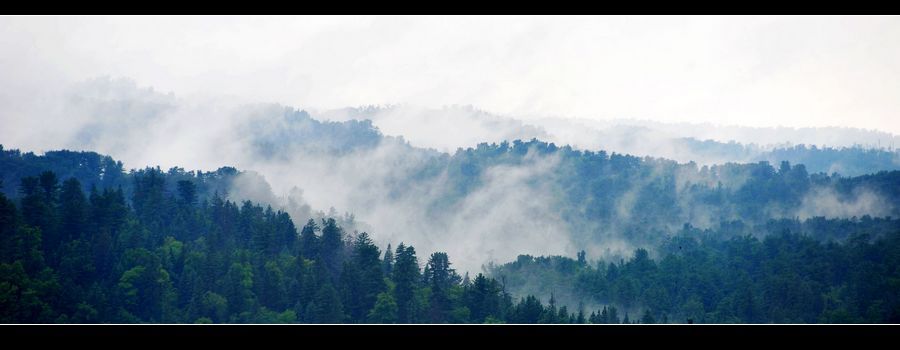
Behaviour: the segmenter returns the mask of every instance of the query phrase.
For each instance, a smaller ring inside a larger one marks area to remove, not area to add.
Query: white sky
[[[133,78],[140,84],[180,95],[228,95],[255,102],[278,102],[298,107],[323,109],[373,104],[413,104],[432,107],[467,103],[488,111],[523,118],[541,115],[594,118],[633,118],[672,122],[703,122],[755,126],[849,126],[900,133],[900,18],[896,17],[2,17],[0,25],[0,121],[36,117],[23,112],[41,91],[102,75]]]

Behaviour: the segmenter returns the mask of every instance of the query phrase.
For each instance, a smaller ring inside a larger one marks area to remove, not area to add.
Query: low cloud
[[[865,215],[876,217],[890,216],[894,211],[894,205],[873,191],[863,188],[855,189],[852,193],[843,195],[831,188],[817,188],[812,189],[803,199],[801,206],[796,213],[797,217],[804,219],[815,217],[842,218],[861,217]]]
[[[641,151],[655,156],[666,155],[678,159],[679,148],[665,132],[645,127],[619,126],[602,129],[570,122],[567,127],[553,127],[494,115],[467,106],[431,109],[406,106],[358,108],[321,112],[308,112],[276,104],[249,104],[226,98],[181,97],[143,87],[127,79],[100,78],[78,84],[48,106],[43,118],[17,122],[17,127],[32,132],[1,134],[5,147],[39,151],[62,148],[97,151],[122,160],[128,169],[152,165],[208,170],[231,165],[245,172],[234,179],[227,195],[232,200],[253,200],[288,212],[299,227],[308,219],[336,215],[348,231],[368,231],[381,246],[403,242],[414,245],[422,256],[437,250],[447,251],[460,270],[477,272],[483,263],[512,261],[519,254],[573,256],[583,248],[591,258],[628,256],[647,236],[676,231],[685,222],[701,228],[713,227],[722,219],[739,218],[730,208],[704,207],[689,189],[693,186],[739,188],[746,179],[726,172],[731,168],[698,164],[670,169],[675,162],[644,160],[651,172],[630,179],[623,193],[610,193],[611,203],[563,203],[565,191],[588,189],[562,189],[556,180],[566,170],[560,167],[559,153],[530,152],[515,162],[482,163],[474,183],[462,183],[454,171],[469,171],[450,163],[451,154],[484,142],[534,137],[574,144],[575,148]],[[886,215],[894,211],[873,192],[864,191],[847,198],[825,190],[809,193],[798,211],[772,213],[787,217]],[[647,192],[649,188],[675,188],[669,195],[675,203],[664,227],[654,227],[654,232],[636,232],[634,220],[649,217],[636,200],[664,194]],[[613,217],[592,223],[565,217],[610,204]],[[55,136],[51,138],[28,138],[29,134]],[[574,212],[563,213],[565,204]]]

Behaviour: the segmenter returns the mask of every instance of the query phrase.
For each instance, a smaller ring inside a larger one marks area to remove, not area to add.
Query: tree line
[[[729,236],[717,230],[702,230],[688,226],[668,238],[652,252],[639,247],[630,258],[588,262],[583,252],[575,259],[561,256],[535,257],[521,254],[515,262],[490,267],[490,275],[505,281],[507,290],[515,294],[529,293],[546,294],[551,287],[570,304],[577,303],[615,305],[621,310],[640,314],[658,322],[731,323],[899,323],[900,319],[900,233],[897,220],[886,220],[891,225],[874,225],[874,219],[864,218],[855,224],[863,228],[842,241],[824,240],[786,228],[758,237],[751,235]],[[831,225],[837,229],[848,223],[844,220],[811,220],[816,225]]]
[[[641,209],[619,227],[623,238],[638,249],[626,259],[590,263],[584,258],[521,256],[516,262],[488,268],[485,274],[459,276],[445,253],[437,252],[421,259],[410,244],[380,249],[366,233],[346,232],[335,218],[310,220],[298,228],[288,213],[247,201],[237,202],[221,197],[238,171],[228,166],[209,173],[149,168],[124,173],[121,162],[90,152],[53,151],[42,156],[0,149],[0,322],[51,322],[378,323],[508,323],[803,322],[867,323],[900,321],[900,256],[900,219],[867,217],[846,219],[765,219],[766,208],[795,206],[812,186],[826,186],[846,196],[861,188],[874,188],[890,204],[900,199],[899,171],[848,178],[807,173],[803,166],[783,163],[777,170],[766,163],[707,167],[612,154],[575,151],[536,141],[518,142],[461,150],[449,160],[449,176],[458,194],[478,190],[478,174],[494,164],[519,164],[526,153],[561,154],[564,162],[554,179],[570,205],[559,208],[566,221],[587,231],[601,224],[625,220],[615,216],[616,197],[642,183],[635,205]],[[722,220],[716,229],[699,230],[688,225],[674,234],[662,229],[685,215],[675,193],[689,193],[694,207],[729,211],[712,217],[740,216],[743,220]],[[676,186],[676,173],[700,174],[696,184]],[[448,209],[436,203],[433,210]]]
[[[238,204],[214,194],[209,200],[198,200],[196,184],[189,180],[178,180],[175,192],[166,190],[167,175],[151,167],[133,174],[132,196],[128,201],[122,188],[91,188],[86,194],[76,177],[61,181],[52,170],[20,179],[18,203],[0,192],[0,322],[7,323],[508,323],[578,323],[619,321],[614,310],[599,310],[590,316],[559,307],[552,298],[546,306],[532,295],[515,300],[498,281],[483,274],[459,276],[446,253],[434,252],[421,264],[414,247],[402,243],[382,251],[366,233],[346,233],[333,218],[308,221],[299,231],[286,213],[246,201]]]

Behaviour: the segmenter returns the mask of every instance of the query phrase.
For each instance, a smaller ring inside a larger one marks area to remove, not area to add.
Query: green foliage
[[[395,285],[394,290],[394,298],[398,306],[398,323],[412,323],[417,322],[417,305],[414,297],[421,283],[419,267],[414,248],[404,245],[402,242],[396,249],[395,257],[396,255],[392,276],[392,281]]]
[[[784,231],[759,239],[749,236],[726,239],[712,235],[696,235],[690,232],[671,237],[666,244],[656,249],[660,257],[654,261],[647,250],[637,249],[631,259],[569,269],[561,266],[577,265],[577,260],[563,257],[542,258],[520,257],[516,262],[493,267],[490,273],[516,283],[507,285],[516,294],[528,294],[527,286],[538,281],[577,281],[571,284],[557,284],[558,289],[567,289],[570,300],[581,300],[597,304],[610,304],[587,320],[592,323],[616,323],[616,306],[639,316],[640,323],[674,322],[715,323],[808,323],[827,322],[856,323],[889,323],[897,317],[900,287],[897,282],[900,272],[895,268],[900,250],[900,231],[887,232],[874,239],[868,235],[854,235],[846,243],[822,242],[804,235]],[[523,323],[532,322],[537,313],[518,310]],[[526,307],[536,302],[526,298],[522,305]],[[545,315],[544,322],[557,321],[550,315]]]
[[[394,323],[398,320],[397,316],[398,312],[398,306],[391,293],[385,292],[377,294],[377,299],[375,305],[368,314],[368,321],[371,323],[387,324]]]
[[[119,163],[86,153],[49,153],[41,157],[3,151],[3,191],[19,192],[12,200],[0,194],[0,322],[254,323],[630,323],[629,314],[643,323],[670,322],[781,322],[796,323],[829,322],[865,323],[900,322],[900,223],[892,218],[808,219],[765,220],[761,210],[771,204],[792,207],[808,187],[826,184],[845,194],[867,185],[879,188],[892,200],[899,195],[895,172],[848,178],[808,175],[803,167],[784,163],[776,170],[767,164],[729,165],[716,168],[716,181],[745,177],[746,184],[722,187],[705,182],[687,186],[702,203],[739,212],[747,221],[724,220],[716,227],[702,230],[686,225],[678,232],[656,231],[653,215],[667,217],[674,208],[674,172],[691,170],[679,165],[603,153],[579,152],[534,141],[466,149],[451,159],[451,182],[460,193],[476,189],[485,164],[516,163],[528,152],[565,154],[563,188],[584,189],[564,192],[576,203],[590,203],[574,222],[608,223],[613,216],[610,204],[637,180],[650,190],[636,191],[638,205],[646,207],[621,228],[629,235],[653,237],[627,258],[591,262],[583,251],[575,258],[521,256],[510,264],[488,266],[486,274],[458,276],[446,253],[434,252],[421,269],[414,247],[402,243],[382,253],[366,232],[348,236],[335,218],[307,222],[298,233],[289,214],[250,202],[235,203],[215,193],[237,171],[229,167],[209,174],[149,168],[124,174]],[[651,179],[647,164],[665,176]],[[586,316],[581,305],[600,305]],[[574,218],[571,208],[561,208],[564,218]]]

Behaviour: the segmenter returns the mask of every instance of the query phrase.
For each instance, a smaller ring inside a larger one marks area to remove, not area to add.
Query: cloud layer
[[[102,75],[131,77],[147,85],[189,96],[200,94],[325,109],[365,105],[414,104],[436,109],[446,105],[473,105],[495,113],[526,118],[551,115],[606,120],[613,118],[644,119],[666,122],[705,122],[728,125],[812,127],[833,126],[858,127],[900,133],[895,98],[900,92],[900,19],[893,17],[552,17],[431,17],[187,17],[0,17],[0,107],[4,120],[29,118],[30,106],[51,88]]]

